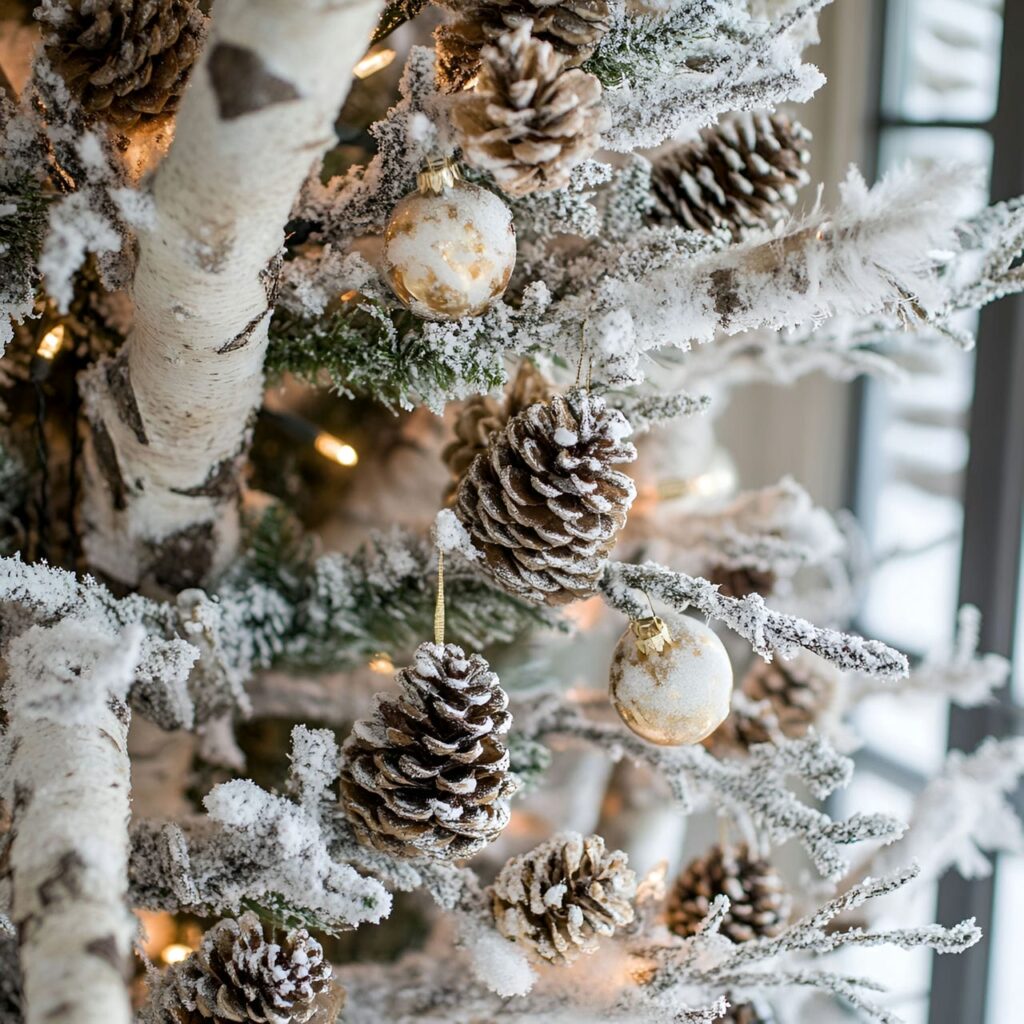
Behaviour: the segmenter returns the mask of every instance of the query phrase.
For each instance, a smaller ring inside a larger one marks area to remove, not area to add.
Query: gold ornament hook
[[[634,636],[638,653],[643,659],[653,654],[662,654],[667,647],[675,646],[676,642],[664,620],[654,613],[653,604],[651,604],[651,616],[639,619],[630,619],[630,628]]]
[[[454,187],[455,183],[461,180],[462,176],[457,163],[449,156],[439,159],[429,159],[423,169],[419,172],[417,180],[418,188],[421,193],[440,195],[447,189]]]
[[[438,548],[438,569],[437,592],[434,620],[434,633],[435,645],[444,646],[445,618],[444,595],[444,550]]]

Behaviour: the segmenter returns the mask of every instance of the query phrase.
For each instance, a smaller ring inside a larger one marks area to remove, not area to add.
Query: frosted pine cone
[[[396,697],[379,697],[372,719],[357,722],[344,746],[344,764],[341,776],[341,797],[347,815],[361,841],[397,856],[431,856],[448,861],[472,856],[496,838],[508,823],[510,813],[508,801],[518,786],[503,739],[511,723],[507,696],[484,659],[476,653],[467,657],[459,646],[424,643],[417,649],[412,666],[399,671],[396,678],[402,692]]]
[[[777,583],[776,574],[769,570],[760,570],[752,567],[732,568],[722,565],[712,569],[707,576],[709,582],[718,585],[721,595],[736,598],[741,598],[757,593],[764,597],[769,596]]]
[[[657,159],[652,170],[653,220],[663,223],[677,223],[686,229],[707,232],[722,228],[738,239],[749,229],[765,229],[784,217],[797,198],[797,190],[811,179],[805,167],[810,158],[808,130],[784,115],[742,113],[703,131],[697,140],[673,148]]]
[[[550,394],[550,384],[529,361],[524,361],[501,399],[497,399],[489,395],[474,396],[465,403],[458,414],[454,425],[455,439],[445,447],[442,456],[452,475],[449,496],[454,495],[459,483],[475,457],[486,450],[490,437],[505,427],[509,419],[534,403],[547,400]]]
[[[528,20],[483,51],[483,62],[474,92],[460,97],[452,114],[465,161],[490,173],[505,193],[515,196],[562,187],[568,182],[573,167],[597,150],[606,115],[601,105],[601,85],[596,77],[576,68],[564,69],[564,60],[547,41],[531,38]]]
[[[456,513],[484,555],[484,567],[505,590],[530,600],[555,605],[590,596],[596,590],[606,557],[613,546],[635,496],[633,479],[611,467],[636,459],[634,446],[624,439],[631,429],[620,412],[607,409],[604,400],[579,389],[545,403],[534,404],[512,418],[503,431],[492,436],[488,450],[475,458],[458,489]]]
[[[770,663],[756,657],[741,683],[742,694],[751,702],[766,703],[782,734],[789,738],[802,738],[834,705],[836,680],[830,670],[817,660],[813,662],[806,656],[786,663],[776,656]],[[706,741],[705,746],[717,755],[748,750],[751,746],[770,741],[771,737],[764,724],[753,714],[735,707],[729,717]]]
[[[731,902],[720,932],[736,943],[777,935],[785,925],[790,910],[790,901],[781,879],[768,861],[753,855],[745,845],[723,847],[716,844],[707,854],[692,861],[679,876],[670,895],[667,908],[667,924],[671,931],[685,938],[694,935],[709,912],[711,903],[716,896],[724,894]]]
[[[237,920],[225,918],[207,932],[198,951],[184,962],[171,968],[161,1001],[169,1016],[181,1024],[225,1024],[251,1021],[257,1024],[333,1024],[344,1000],[344,989],[334,981],[331,965],[324,959],[322,946],[303,929],[291,931],[280,945],[266,940],[261,923],[254,913],[245,913]]]
[[[207,21],[195,0],[73,0],[41,9],[40,18],[45,23],[44,38],[49,59],[87,111],[122,127],[131,127],[139,121],[173,113],[184,90],[191,67],[199,55]]]
[[[716,1020],[716,1024],[774,1024],[774,1018],[761,1008],[749,1002],[737,1004],[730,1002],[729,1008],[724,1016]]]
[[[479,70],[481,48],[487,44],[496,42],[502,35],[527,21],[532,22],[531,35],[548,43],[565,59],[566,66],[578,66],[591,55],[610,25],[608,0],[472,0],[448,0],[444,5],[456,14],[456,20],[437,29],[435,33],[438,69],[442,86],[448,91],[461,90]]]
[[[554,837],[528,853],[508,860],[490,891],[494,919],[501,934],[521,945],[532,957],[558,964],[569,964],[585,953],[595,952],[600,938],[609,936],[632,921],[637,884],[635,873],[628,867],[626,854],[620,851],[607,852],[603,838],[595,835],[585,838],[575,832]]]

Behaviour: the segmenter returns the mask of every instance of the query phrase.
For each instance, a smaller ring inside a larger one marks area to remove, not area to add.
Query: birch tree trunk
[[[174,143],[152,181],[156,221],[141,233],[134,284],[135,320],[129,340],[117,358],[92,370],[82,386],[90,429],[83,510],[86,554],[94,568],[131,586],[145,582],[175,590],[197,585],[226,565],[238,542],[239,470],[262,389],[262,371],[284,225],[296,196],[314,161],[334,142],[333,121],[350,85],[352,68],[365,49],[382,0],[216,0],[211,32],[177,118]]]
[[[126,979],[135,922],[126,905],[130,787],[130,766],[127,750],[128,708],[116,693],[126,691],[139,639],[108,638],[91,650],[86,647],[97,628],[66,620],[52,627],[34,627],[12,642],[9,659],[6,788],[14,794],[9,869],[12,920],[18,928],[26,1024],[130,1024],[131,1010]],[[87,693],[74,693],[80,683]]]

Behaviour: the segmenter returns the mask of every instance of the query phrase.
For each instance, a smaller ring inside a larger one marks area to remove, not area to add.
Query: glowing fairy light
[[[358,461],[358,453],[351,445],[326,432],[319,432],[312,443],[317,452],[324,457],[344,467],[351,467],[356,465]]]
[[[172,964],[184,961],[190,956],[193,951],[190,947],[182,943],[171,943],[162,950],[160,955],[162,960],[167,964]]]
[[[394,50],[385,48],[380,50],[372,51],[364,56],[355,66],[353,70],[354,76],[360,79],[365,79],[389,66],[395,60],[396,54]]]
[[[389,675],[394,673],[395,669],[394,663],[388,655],[382,653],[374,656],[368,663],[368,668],[373,672],[378,674]]]
[[[65,340],[65,329],[63,325],[57,325],[47,332],[41,340],[36,351],[36,355],[44,360],[51,361],[55,358],[62,348]]]

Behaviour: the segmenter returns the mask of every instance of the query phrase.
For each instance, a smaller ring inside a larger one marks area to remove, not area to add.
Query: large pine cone
[[[467,657],[459,646],[424,643],[417,649],[412,666],[396,674],[401,693],[396,698],[380,697],[372,718],[357,722],[344,746],[341,795],[345,811],[361,841],[397,856],[430,856],[447,860],[471,857],[495,839],[509,822],[509,799],[517,789],[517,779],[511,774],[509,753],[501,738],[511,725],[507,696],[484,659],[476,654]]]
[[[708,232],[723,228],[736,240],[750,230],[768,228],[785,216],[797,199],[797,190],[811,180],[806,166],[810,159],[808,130],[784,115],[742,113],[703,131],[698,139],[669,150],[656,161],[652,170],[653,207],[652,218],[659,223],[676,223],[687,229]]]
[[[610,24],[610,11],[606,0],[465,0],[446,0],[444,5],[456,14],[456,21],[440,26],[435,32],[438,72],[442,86],[449,91],[461,90],[479,70],[481,49],[488,43],[495,43],[502,35],[528,21],[532,22],[531,35],[548,43],[564,58],[567,66],[577,66],[591,56]]]
[[[524,22],[520,27],[500,37],[495,45],[484,49],[482,67],[473,93],[460,96],[452,114],[465,161],[491,174],[502,190],[513,197],[566,186],[574,166],[591,155],[598,147],[607,118],[601,104],[601,86],[598,78],[577,68],[564,69],[564,60],[548,42],[530,36],[530,22]]]
[[[550,384],[530,361],[524,361],[501,399],[497,399],[489,395],[474,396],[467,401],[457,415],[454,426],[455,439],[445,447],[442,456],[453,477],[447,497],[453,497],[462,478],[477,455],[486,451],[491,436],[504,428],[510,418],[535,403],[547,400],[550,394]]]
[[[248,912],[237,919],[223,919],[207,932],[198,951],[181,964],[172,968],[171,998],[163,1001],[178,1024],[225,1024],[251,1021],[260,1024],[333,1024],[344,999],[344,990],[334,980],[330,963],[324,957],[321,945],[302,928],[289,933],[280,944],[267,941],[257,915]]]
[[[70,0],[65,4],[42,9],[39,16],[46,24],[44,35],[48,57],[86,109],[120,127],[130,127],[144,119],[153,119],[173,113],[181,98],[192,66],[200,52],[207,21],[195,0]]]
[[[570,964],[582,954],[595,952],[600,938],[612,935],[617,929],[629,924],[634,918],[633,901],[637,890],[636,874],[628,867],[626,854],[620,851],[607,852],[603,838],[595,835],[585,838],[575,832],[556,836],[526,854],[512,858],[505,864],[490,891],[494,919],[501,934],[521,945],[532,957],[558,964]]]
[[[625,440],[630,426],[619,411],[607,409],[604,400],[579,389],[545,403],[534,404],[511,419],[504,430],[492,436],[488,450],[474,459],[458,490],[456,513],[484,555],[484,566],[503,589],[532,601],[558,605],[589,596],[596,590],[606,560],[636,494],[633,479],[611,467],[636,459],[635,447]]]
[[[751,853],[746,845],[724,847],[716,845],[707,854],[692,861],[679,876],[670,895],[667,908],[667,924],[671,931],[683,937],[695,935],[709,911],[711,903],[716,896],[724,894],[731,902],[720,931],[736,943],[777,935],[785,926],[790,910],[790,899],[779,876],[768,861]]]
[[[801,738],[824,717],[834,702],[836,679],[817,659],[805,656],[786,663],[776,655],[770,663],[755,657],[741,684],[741,692],[751,702],[767,703],[781,733],[789,739]],[[705,746],[716,755],[748,751],[754,745],[769,742],[771,737],[762,720],[740,708],[734,708],[727,719],[705,742]]]

